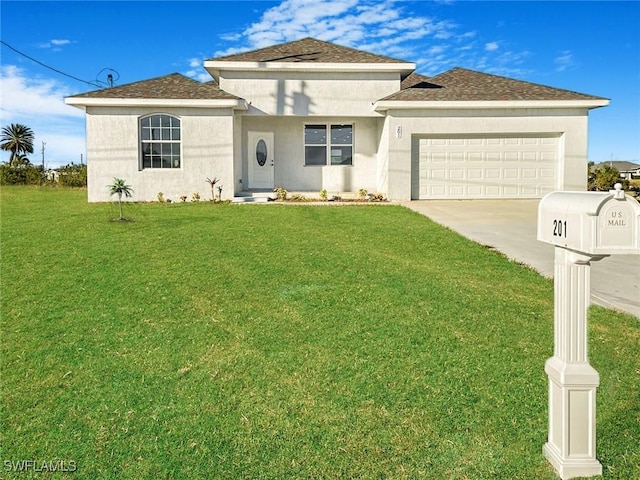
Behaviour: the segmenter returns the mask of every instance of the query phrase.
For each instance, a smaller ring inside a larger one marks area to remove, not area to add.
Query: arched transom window
[[[181,142],[180,119],[171,115],[161,114],[155,114],[141,118],[140,123],[141,159],[141,169],[154,168],[180,168],[181,164]]]

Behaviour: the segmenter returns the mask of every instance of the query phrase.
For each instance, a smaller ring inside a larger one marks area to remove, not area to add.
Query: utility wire
[[[0,43],[22,56],[29,59],[38,64],[55,72],[75,80],[81,82],[100,88],[103,88],[103,85],[81,79],[74,76],[61,71],[57,69],[45,64],[38,60],[18,50],[2,40],[0,40]]]

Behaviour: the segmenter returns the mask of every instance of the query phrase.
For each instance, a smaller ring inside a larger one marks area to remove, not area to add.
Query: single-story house
[[[640,164],[638,164],[626,161],[606,161],[596,165],[592,165],[592,170],[594,170],[598,167],[602,165],[607,165],[612,167],[618,170],[619,174],[622,179],[632,180],[632,179],[640,177]]]
[[[459,68],[429,78],[415,72],[416,64],[309,38],[304,39],[252,51],[205,60],[204,67],[213,79],[205,84],[176,73],[161,77],[67,97],[65,103],[85,110],[89,201],[109,201],[108,185],[115,177],[124,178],[134,191],[134,200],[154,200],[161,191],[168,200],[198,192],[208,198],[207,178],[219,177],[224,199],[246,192],[283,188],[297,192],[359,192],[382,193],[394,200],[425,199],[538,198],[555,189],[586,190],[588,110],[608,105],[608,99]]]

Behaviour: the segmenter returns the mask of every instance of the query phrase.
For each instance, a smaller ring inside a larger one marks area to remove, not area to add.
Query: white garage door
[[[550,191],[556,190],[559,159],[559,136],[546,136],[522,137],[430,138],[420,138],[418,145],[418,199],[468,199],[491,198],[540,198]]]

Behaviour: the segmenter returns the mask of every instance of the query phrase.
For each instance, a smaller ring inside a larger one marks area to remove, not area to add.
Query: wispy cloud
[[[285,0],[280,4],[265,11],[259,20],[250,25],[238,35],[226,34],[220,38],[242,43],[214,53],[216,56],[227,55],[243,50],[260,48],[278,43],[292,41],[308,36],[352,47],[409,60],[416,54],[416,42],[427,39],[438,40],[450,40],[467,32],[457,32],[457,26],[454,22],[414,14],[401,3],[394,0],[386,0],[379,2],[360,0],[323,0],[312,2],[305,0]]]
[[[560,72],[572,69],[575,67],[575,63],[573,55],[571,51],[565,50],[558,56],[554,60],[556,67],[556,71]]]
[[[68,39],[52,39],[38,44],[36,45],[40,48],[47,49],[51,49],[54,51],[61,51],[63,46],[69,45],[73,42]]]
[[[499,49],[499,44],[496,42],[490,42],[485,44],[485,50],[490,52],[491,51],[495,51]]]
[[[56,46],[60,46],[67,45],[71,43],[71,41],[67,39],[52,39],[51,42],[52,45]]]

